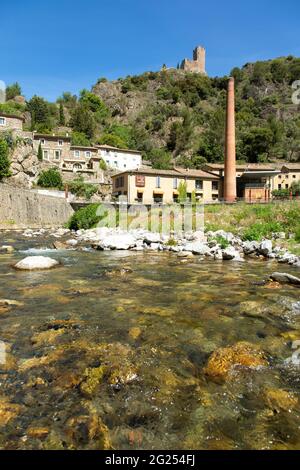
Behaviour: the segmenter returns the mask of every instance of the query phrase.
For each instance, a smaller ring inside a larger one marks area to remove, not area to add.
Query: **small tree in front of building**
[[[187,200],[187,186],[186,182],[182,181],[179,183],[178,190],[178,202],[181,204],[185,203]]]
[[[5,139],[0,139],[0,182],[3,178],[11,176],[10,175],[10,165],[9,152],[9,148],[8,144]]]
[[[37,157],[39,161],[42,161],[43,159],[43,153],[41,143],[40,143],[38,148],[38,152]]]

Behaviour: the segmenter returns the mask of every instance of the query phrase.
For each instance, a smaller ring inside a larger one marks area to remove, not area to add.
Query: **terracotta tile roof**
[[[202,170],[188,170],[181,168],[176,168],[168,170],[155,169],[151,168],[140,168],[140,169],[124,171],[113,176],[118,176],[122,174],[128,174],[126,173],[135,174],[152,175],[163,176],[184,177],[199,178],[203,178],[219,180],[219,176],[212,174]]]
[[[289,170],[300,170],[300,162],[298,163],[286,163],[282,165],[281,164],[281,168],[285,168]]]
[[[235,168],[239,171],[260,171],[258,170],[265,171],[271,171],[276,169],[276,164],[256,164],[247,163],[243,164],[237,164]],[[204,165],[203,166],[204,169],[219,170],[224,170],[224,163],[208,163]]]

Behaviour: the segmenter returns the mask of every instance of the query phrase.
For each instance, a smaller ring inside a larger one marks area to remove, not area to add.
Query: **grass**
[[[291,202],[287,201],[261,205],[262,204],[249,204],[241,203],[234,205],[223,205],[209,206],[205,207],[205,226],[206,230],[224,230],[240,236],[246,240],[259,240],[270,237],[275,232],[283,232],[288,236],[289,233],[295,233],[295,243],[300,243],[300,201]]]

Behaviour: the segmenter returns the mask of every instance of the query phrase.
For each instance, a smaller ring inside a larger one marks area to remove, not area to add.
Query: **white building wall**
[[[137,169],[141,167],[142,159],[140,154],[136,153],[121,151],[113,150],[99,149],[99,154],[103,160],[104,160],[108,167],[115,169],[122,170],[120,171]]]

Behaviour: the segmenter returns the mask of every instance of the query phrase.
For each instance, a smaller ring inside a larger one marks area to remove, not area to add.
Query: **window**
[[[219,187],[218,185],[218,181],[213,181],[212,184],[212,190],[214,191],[218,191],[218,187]]]
[[[278,188],[279,190],[283,187],[282,186],[281,184],[278,184]]]
[[[124,186],[124,176],[116,178],[116,188],[119,188]]]
[[[61,150],[55,150],[54,155],[54,159],[56,160],[60,160],[61,156]]]
[[[44,150],[43,153],[43,160],[49,160],[49,151],[48,150]]]
[[[0,119],[0,124],[1,126],[5,126],[6,124],[6,119],[2,117]]]
[[[287,190],[289,188],[289,184],[286,184],[285,187]]]
[[[197,190],[203,190],[203,181],[201,180],[196,180],[195,185]]]
[[[45,145],[45,139],[41,139],[40,143],[42,144],[40,145]]]
[[[116,167],[118,166],[118,162],[116,161],[114,161],[115,168]]]
[[[160,188],[161,187],[160,182],[160,176],[157,176],[156,179],[156,188]]]
[[[73,166],[73,168],[75,171],[80,170],[82,169],[82,165],[78,163],[75,163]]]
[[[173,189],[177,189],[178,185],[178,180],[179,179],[175,178],[173,180]]]
[[[137,201],[140,203],[144,202],[143,201],[143,192],[139,192],[138,190],[137,195]]]
[[[61,146],[63,145],[63,141],[62,140],[58,140],[58,145]]]
[[[293,178],[296,179],[296,175],[293,175]]]
[[[86,157],[89,158],[91,157],[91,152],[90,151],[86,151],[85,154]]]
[[[80,157],[80,151],[79,150],[75,150],[74,153],[75,157]]]
[[[126,164],[124,164],[124,168],[126,168]]]
[[[282,177],[282,175],[278,175],[278,178],[281,179]]]

